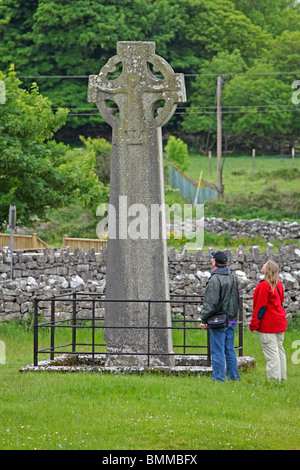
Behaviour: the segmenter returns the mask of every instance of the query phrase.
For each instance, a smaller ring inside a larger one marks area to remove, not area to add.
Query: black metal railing
[[[94,365],[95,357],[101,355],[138,355],[147,356],[147,363],[149,368],[151,356],[168,355],[167,353],[151,352],[150,347],[151,330],[160,329],[183,330],[183,344],[173,344],[173,349],[180,349],[184,352],[175,355],[188,356],[188,350],[206,350],[206,352],[196,354],[192,352],[193,356],[206,356],[206,363],[210,366],[210,352],[209,329],[205,330],[207,334],[206,344],[187,344],[187,331],[191,330],[196,331],[200,329],[199,319],[188,318],[186,310],[189,305],[201,305],[203,301],[203,295],[192,295],[171,294],[170,300],[131,300],[105,299],[105,294],[69,292],[48,297],[35,299],[34,304],[34,365],[38,366],[38,354],[49,354],[50,360],[54,359],[55,355],[68,354],[91,356],[91,364]],[[106,348],[106,343],[95,343],[95,336],[96,329],[108,329],[112,328],[123,329],[147,329],[147,350],[142,353],[130,352],[110,353],[106,351],[96,351],[96,348]],[[133,302],[143,303],[147,305],[148,317],[147,326],[104,326],[104,316],[96,317],[96,305],[109,302],[124,302],[128,303]],[[171,307],[181,306],[182,312],[182,318],[172,320],[172,326],[168,327],[151,326],[151,305],[157,303],[170,303]],[[242,298],[240,297],[240,305],[238,317],[238,344],[235,348],[239,355],[243,356],[243,321]],[[71,343],[57,345],[57,337],[55,333],[58,328],[68,328],[72,330],[72,338]],[[62,319],[56,319],[57,302],[70,303],[72,306],[70,316]],[[39,331],[42,327],[50,329],[50,345],[45,348],[39,349]],[[92,339],[90,343],[81,343],[77,341],[77,333],[78,329],[92,329]],[[39,306],[40,302],[50,303],[50,321],[43,321],[39,323],[40,310]],[[78,307],[81,302],[91,302],[91,315],[87,319],[79,316]],[[79,351],[78,347],[89,347],[90,351]]]

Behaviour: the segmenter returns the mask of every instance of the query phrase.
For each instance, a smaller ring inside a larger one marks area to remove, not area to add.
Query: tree
[[[97,73],[110,57],[116,54],[116,43],[121,40],[134,41],[155,40],[158,53],[164,54],[167,49],[167,43],[180,26],[176,5],[169,4],[167,0],[108,0],[91,1],[87,0],[76,0],[76,8],[73,2],[62,0],[51,1],[47,0],[39,0],[32,27],[33,40],[31,69],[38,69],[40,75],[86,76]],[[52,79],[48,78],[40,82],[41,89],[51,99],[55,106],[65,106],[69,108],[92,109],[96,106],[86,102],[87,79]],[[72,127],[78,127],[87,121],[87,117],[71,116],[67,124]],[[103,121],[100,115],[89,117],[89,125],[99,126]]]
[[[55,75],[71,76],[84,76],[97,73],[110,57],[116,54],[116,43],[121,40],[132,41],[136,40],[155,41],[157,53],[166,59],[177,72],[182,71],[189,74],[197,72],[204,60],[211,60],[213,56],[224,49],[230,53],[237,48],[250,60],[253,56],[257,56],[262,46],[264,36],[260,27],[255,25],[229,1],[225,0],[80,0],[73,2],[62,0],[35,0],[31,2],[27,0],[7,0],[4,5],[0,2],[3,18],[0,30],[0,68],[5,71],[13,61],[22,75],[45,75],[49,78],[40,78],[38,84],[42,93],[50,98],[55,107],[61,106],[75,109],[68,119],[68,126],[75,128],[87,123],[87,116],[77,116],[77,109],[94,109],[94,104],[88,104],[86,96],[87,82],[84,78],[61,79],[48,77]],[[89,126],[103,127],[103,121],[99,115],[95,116],[88,117]],[[192,82],[190,78],[187,82],[188,93]],[[25,81],[26,87],[31,85]]]
[[[180,138],[175,138],[174,136],[170,136],[164,150],[165,150],[168,159],[170,159],[180,170],[184,172],[189,167],[190,163],[188,153],[188,149],[187,144],[183,142]]]
[[[220,52],[210,61],[206,60],[200,70],[201,76],[196,77],[193,87],[193,93],[190,100],[191,105],[183,122],[183,129],[189,133],[196,133],[201,135],[202,139],[199,146],[204,149],[206,142],[208,133],[212,134],[210,144],[214,143],[214,137],[216,133],[216,103],[217,75],[224,73],[240,73],[246,71],[246,64],[241,55],[240,51],[236,49],[230,54],[226,52]]]
[[[298,1],[299,0],[231,0],[239,11],[241,11],[250,19],[253,24],[261,26],[265,30],[271,33],[274,38],[285,30],[298,31],[300,27],[300,5]]]
[[[265,60],[277,71],[298,71],[299,73],[300,67],[300,31],[285,31],[279,36],[278,36],[269,42],[268,50],[266,52],[265,56]],[[285,81],[290,83],[292,77],[287,75],[286,76],[282,75],[280,78]],[[299,74],[294,77],[299,78]]]
[[[241,55],[246,58],[249,62],[260,53],[268,40],[269,36],[258,25],[253,25],[243,12],[237,10],[232,2],[225,0],[178,0],[177,4],[182,17],[185,21],[185,26],[179,30],[171,44],[173,51],[172,60],[172,66],[176,68],[183,68],[195,73],[203,65],[203,61],[212,60],[213,57],[220,52],[226,52],[230,54],[236,49],[241,50]]]
[[[156,41],[156,54],[165,58],[176,71],[185,73],[188,102],[184,107],[194,106],[196,114],[198,106],[213,106],[215,93],[215,78],[193,76],[200,73],[243,73],[259,64],[265,64],[266,70],[286,72],[299,69],[300,3],[295,0],[98,0],[77,0],[73,2],[65,0],[0,0],[0,69],[5,72],[13,62],[21,76],[43,75],[47,78],[38,78],[38,86],[43,95],[49,97],[54,107],[68,107],[70,111],[63,131],[74,136],[85,135],[107,137],[107,125],[95,109],[95,105],[87,102],[87,75],[97,74],[110,57],[116,54],[116,42],[121,41]],[[210,123],[209,116],[203,113],[197,117],[186,116],[184,127],[185,132],[200,133],[201,147],[204,146]],[[182,116],[179,110],[168,124],[171,134],[181,130]],[[277,77],[289,86],[297,77],[283,76]],[[23,87],[30,89],[31,81],[23,79]],[[234,113],[227,117],[227,125],[233,124]],[[50,78],[54,76],[71,76],[72,78]],[[244,127],[247,140],[251,133]],[[266,121],[271,117],[265,113]],[[258,117],[263,120],[263,113]]]
[[[33,68],[33,54],[34,38],[32,30],[34,23],[34,17],[38,4],[38,0],[5,0],[5,2],[0,2],[0,69],[7,71],[12,63],[17,64],[17,69],[22,71],[29,70],[31,75],[39,74],[38,68]]]
[[[5,104],[0,105],[0,224],[6,223],[10,204],[15,205],[17,209],[18,222],[28,226],[33,225],[36,217],[45,219],[48,206],[57,207],[64,205],[77,198],[82,200],[89,204],[91,197],[89,193],[97,191],[101,201],[101,191],[103,187],[96,177],[91,175],[91,164],[83,166],[74,165],[71,160],[72,156],[64,144],[55,142],[52,138],[54,133],[65,123],[68,111],[61,108],[54,113],[51,108],[51,102],[40,94],[37,85],[33,83],[30,92],[21,88],[21,82],[11,66],[10,72],[6,75],[0,72],[0,80],[4,81],[6,90],[6,97]]]
[[[283,33],[283,38],[287,36],[294,39],[293,46],[289,50],[285,49],[285,43],[278,38],[271,41],[271,47],[277,47],[275,54],[267,53],[262,61],[261,57],[254,66],[248,68],[238,49],[231,54],[223,52],[216,55],[211,61],[207,61],[200,71],[201,74],[216,74],[212,76],[201,76],[196,78],[190,107],[183,123],[183,129],[187,132],[201,135],[200,147],[203,151],[208,141],[209,144],[207,150],[215,144],[217,123],[216,116],[216,97],[217,75],[223,72],[230,74],[223,77],[222,108],[223,137],[226,132],[226,143],[233,146],[238,144],[240,148],[267,147],[279,150],[284,146],[293,146],[299,135],[300,126],[296,107],[292,103],[292,75],[278,74],[277,72],[288,70],[293,57],[296,67],[297,43],[299,33],[293,32],[288,35]],[[278,59],[273,60],[276,54]]]
[[[85,145],[88,150],[92,154],[95,159],[95,172],[99,180],[105,185],[109,184],[110,180],[110,166],[111,148],[111,144],[103,138],[94,139],[88,138],[87,139],[82,136],[80,138]]]
[[[255,146],[256,140],[262,138],[266,142],[273,142],[275,148],[275,141],[284,141],[286,136],[290,134],[293,126],[291,108],[292,108],[291,97],[291,86],[286,84],[276,75],[264,75],[264,73],[272,73],[274,69],[269,65],[262,63],[249,69],[247,74],[242,76],[235,76],[230,80],[224,84],[223,97],[223,104],[233,106],[232,111],[228,108],[228,114],[224,114],[224,125],[227,131],[237,137],[243,137],[245,144],[248,142],[250,146]],[[259,75],[251,75],[256,73]]]

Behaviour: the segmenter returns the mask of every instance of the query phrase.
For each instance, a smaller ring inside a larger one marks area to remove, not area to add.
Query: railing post
[[[211,364],[211,360],[210,343],[210,337],[209,328],[207,328],[207,366],[210,366]]]
[[[241,295],[239,298],[239,357],[243,356],[243,300]]]
[[[32,236],[32,242],[33,248],[37,248],[38,247],[37,244],[37,233],[33,233]]]
[[[93,298],[92,305],[92,365],[94,365],[95,347],[95,301]]]
[[[51,300],[51,343],[50,356],[50,360],[52,360],[54,359],[54,355],[55,337],[55,299]]]
[[[38,364],[38,300],[36,299],[34,299],[34,366],[37,366]]]
[[[77,314],[76,307],[76,292],[74,292],[73,295],[73,304],[72,313],[73,311],[72,320],[72,352],[75,353],[76,351],[76,312]]]
[[[185,302],[183,305],[184,322],[184,355],[186,352],[186,315]]]
[[[150,299],[148,302],[148,368],[150,365]]]
[[[63,247],[67,246],[67,240],[68,236],[69,235],[65,234],[63,236]]]

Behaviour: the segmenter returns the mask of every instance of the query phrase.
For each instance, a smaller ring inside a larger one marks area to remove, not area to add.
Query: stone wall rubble
[[[219,234],[229,233],[236,238],[253,238],[258,237],[268,241],[277,239],[282,241],[287,239],[298,241],[300,240],[300,224],[296,222],[281,221],[283,222],[266,221],[258,219],[247,220],[243,219],[238,220],[234,219],[210,218],[204,218],[204,230],[218,235]],[[196,220],[188,219],[180,223],[176,223],[170,222],[167,227],[167,231],[178,230],[185,232],[196,231]]]

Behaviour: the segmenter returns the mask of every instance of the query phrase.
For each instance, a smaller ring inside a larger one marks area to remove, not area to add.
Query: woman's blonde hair
[[[279,269],[278,265],[274,262],[270,260],[268,260],[265,266],[265,271],[264,276],[265,274],[265,280],[270,284],[272,291],[273,292],[276,287],[277,284],[279,279]]]

